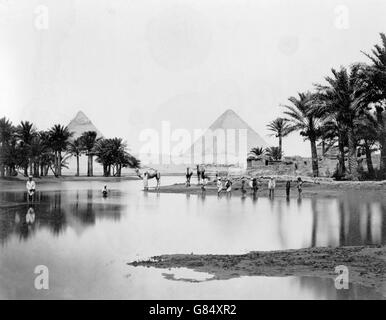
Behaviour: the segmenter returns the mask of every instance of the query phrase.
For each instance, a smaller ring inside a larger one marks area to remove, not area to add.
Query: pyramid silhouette
[[[267,147],[267,144],[258,133],[254,130],[242,119],[240,117],[236,112],[231,109],[228,109],[221,115],[212,124],[209,128],[210,130],[223,129],[247,129],[247,134],[248,144],[250,148],[257,147]]]
[[[74,118],[70,122],[67,126],[70,132],[74,132],[72,138],[75,139],[79,137],[85,132],[89,131],[93,131],[97,132],[97,137],[102,137],[101,133],[95,126],[87,116],[81,111],[79,111]]]
[[[233,161],[237,161],[238,164],[245,159],[245,166],[248,153],[252,148],[258,147],[262,147],[264,148],[268,146],[261,136],[246,123],[236,112],[231,109],[228,109],[216,119],[204,134],[197,140],[192,145],[187,152],[197,156],[197,152],[202,153],[204,159],[209,155],[208,159],[218,164],[226,162],[228,164],[232,164]],[[225,144],[223,147],[217,144],[218,140],[213,140],[213,144],[206,145],[206,141],[211,141],[213,132],[224,132],[226,137]],[[240,146],[239,134],[241,134],[241,132],[246,133],[246,145]],[[234,141],[228,141],[227,132],[235,133]],[[236,152],[238,160],[229,160],[234,157]],[[206,159],[202,162],[205,163]]]

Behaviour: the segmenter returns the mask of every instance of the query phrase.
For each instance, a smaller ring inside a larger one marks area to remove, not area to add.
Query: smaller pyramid
[[[73,120],[71,120],[67,127],[70,132],[74,132],[72,138],[75,139],[79,137],[85,132],[89,131],[93,131],[97,132],[97,137],[102,137],[102,133],[98,130],[88,117],[81,111],[79,111]]]

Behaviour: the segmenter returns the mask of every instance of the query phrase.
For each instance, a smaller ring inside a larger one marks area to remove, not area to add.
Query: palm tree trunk
[[[365,143],[365,148],[366,160],[369,176],[372,178],[374,178],[375,174],[373,165],[371,155],[371,149],[366,140]]]
[[[61,164],[62,160],[61,153],[62,152],[58,151],[57,168],[57,175],[60,176],[61,176]]]
[[[33,168],[34,174],[35,177],[39,177],[39,165],[37,161],[36,160],[33,164]]]
[[[92,154],[90,158],[91,170],[91,176],[93,176],[93,156]]]
[[[279,136],[279,146],[280,160],[282,157],[282,136]]]
[[[313,176],[316,177],[320,176],[319,175],[318,168],[318,161],[316,143],[316,139],[312,138],[310,138],[311,147],[312,165]]]
[[[379,133],[379,138],[378,138],[380,145],[381,152],[380,157],[380,170],[381,176],[385,177],[386,175],[386,130],[384,121],[383,116],[383,108],[381,107],[376,107],[376,115],[378,124],[380,128]]]
[[[93,175],[92,170],[92,155],[88,154],[88,163],[87,176],[91,176]]]
[[[358,173],[357,151],[355,137],[352,126],[350,126],[348,130],[348,159],[350,174],[352,180],[359,180]]]
[[[322,156],[323,158],[326,152],[325,149],[326,149],[325,146],[325,141],[323,138],[322,143]]]
[[[54,165],[55,173],[54,171],[55,176],[57,176],[58,170],[58,154],[56,150],[54,153]]]
[[[77,155],[77,171],[76,175],[79,176],[80,174],[80,170],[79,165],[80,167],[79,160],[79,155]]]
[[[338,147],[339,149],[339,173],[338,171],[339,176],[343,176],[345,172],[345,156],[344,147],[343,136],[341,132],[339,135]]]
[[[343,200],[339,200],[339,220],[340,224],[339,229],[339,244],[340,246],[344,246],[346,244],[345,223],[345,217],[344,204]]]
[[[318,213],[316,207],[316,202],[313,197],[311,204],[312,210],[312,223],[311,242],[311,247],[316,247],[317,239],[318,221]]]
[[[29,174],[32,175],[33,175],[33,162],[31,158],[29,158],[28,162],[29,160]]]

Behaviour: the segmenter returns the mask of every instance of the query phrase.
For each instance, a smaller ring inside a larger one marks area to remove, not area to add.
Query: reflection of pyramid
[[[260,147],[267,148],[267,144],[257,132],[256,132],[232,110],[228,109],[218,118],[192,146],[188,152],[193,155],[196,159],[203,158],[202,163],[231,164],[245,165],[246,163],[247,155],[251,148]],[[197,159],[192,162],[196,163]]]
[[[72,138],[76,139],[77,138],[83,133],[89,131],[93,131],[97,132],[97,137],[102,137],[102,134],[82,111],[79,111],[76,115],[75,117],[67,126],[70,132],[74,132]]]

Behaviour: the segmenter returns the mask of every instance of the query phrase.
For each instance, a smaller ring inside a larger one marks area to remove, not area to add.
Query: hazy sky
[[[370,51],[373,45],[379,42],[379,32],[386,32],[386,0],[317,1],[311,0],[262,1],[254,0],[144,0],[68,0],[64,1],[0,0],[0,117],[5,115],[15,123],[21,120],[31,120],[42,130],[58,122],[67,124],[79,110],[83,110],[105,136],[120,136],[125,138],[135,151],[139,147],[138,134],[142,128],[159,128],[160,120],[169,120],[173,128],[207,128],[225,109],[232,108],[243,118],[270,144],[277,144],[276,139],[267,137],[266,123],[281,114],[280,104],[286,103],[287,97],[311,88],[313,83],[322,81],[332,68],[358,61],[366,61],[360,50]],[[284,140],[285,155],[310,155],[310,146],[296,134]]]

